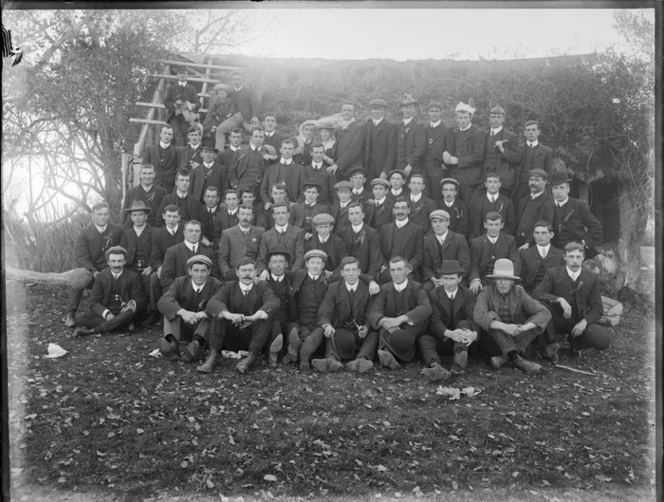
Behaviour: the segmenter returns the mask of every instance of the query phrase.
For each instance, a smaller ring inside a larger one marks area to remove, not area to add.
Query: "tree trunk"
[[[621,238],[618,243],[619,259],[622,271],[622,283],[619,287],[625,286],[636,289],[640,271],[641,243],[643,239],[648,218],[645,200],[649,198],[649,194],[645,194],[637,187],[629,187],[622,183],[619,193],[620,220]]]

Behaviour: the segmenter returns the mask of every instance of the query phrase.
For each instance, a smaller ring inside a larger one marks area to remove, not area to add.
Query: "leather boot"
[[[203,373],[212,373],[221,357],[219,353],[213,350],[212,350],[205,362],[197,367],[197,371]]]
[[[278,356],[283,347],[283,335],[279,334],[271,344],[269,348],[269,353],[268,360],[269,366],[273,368],[277,367]]]
[[[374,365],[373,362],[363,358],[360,358],[346,363],[346,367],[351,371],[356,372],[361,374],[366,372],[373,368]]]
[[[513,361],[513,365],[518,369],[529,375],[533,375],[539,372],[543,368],[539,364],[529,361],[517,355],[517,358]]]
[[[256,356],[252,353],[250,353],[247,357],[238,362],[235,368],[238,372],[243,373],[243,374],[247,372],[250,367],[254,362],[256,358]]]
[[[182,356],[182,360],[186,363],[195,362],[200,359],[200,345],[198,341],[194,340],[188,344]]]
[[[452,377],[452,373],[448,371],[439,364],[435,362],[428,368],[426,368],[421,371],[421,374],[431,381],[447,380]]]
[[[164,358],[168,360],[173,360],[180,358],[178,342],[175,340],[169,341],[165,338],[160,338],[158,342],[158,347],[160,352]]]
[[[492,366],[496,369],[498,369],[507,364],[508,360],[505,356],[499,355],[501,356],[497,356],[491,357],[491,362]]]
[[[62,322],[64,323],[66,327],[75,327],[76,325],[75,319],[74,317],[74,313],[70,311],[62,318]]]
[[[396,360],[392,354],[387,351],[381,350],[377,351],[381,365],[390,369],[396,369],[400,367],[400,364]]]

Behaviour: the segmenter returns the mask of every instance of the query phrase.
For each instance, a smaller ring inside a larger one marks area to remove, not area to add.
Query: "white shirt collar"
[[[232,216],[236,215],[238,211],[238,209],[236,206],[235,210],[233,210],[227,209],[228,214]]]
[[[454,299],[458,293],[458,288],[451,292],[452,293],[445,291],[449,299]]]
[[[254,143],[249,143],[250,147],[250,148],[252,151],[256,151],[260,149],[253,144]]]
[[[545,192],[543,191],[540,192],[536,194],[532,194],[531,192],[531,199],[533,199],[533,200],[538,197]]]
[[[171,235],[175,235],[177,232],[179,224],[172,229],[165,227],[167,230]]]
[[[113,272],[111,272],[113,277],[116,279],[117,279],[122,275],[123,271],[122,271],[118,273],[117,274]]]
[[[145,224],[141,227],[132,226],[134,227],[132,227],[137,236],[140,236],[147,227],[147,224]]]
[[[421,193],[417,195],[411,193],[411,201],[413,202],[417,202],[421,199],[423,194]]]
[[[203,164],[205,168],[210,169],[211,169],[214,164],[214,162],[212,162],[208,164],[204,162]]]
[[[449,208],[453,207],[454,203],[454,201],[451,203],[446,202],[448,201],[443,200],[446,206],[447,207],[451,207]]]
[[[339,202],[340,207],[343,208],[347,207],[352,201],[353,200],[349,200],[345,202]]]
[[[346,289],[350,292],[354,292],[356,291],[358,286],[358,282],[357,282],[353,285],[348,284],[350,283],[345,282]]]
[[[566,269],[569,276],[572,280],[576,281],[580,274],[582,269],[581,268],[576,272],[572,272],[567,266]]]
[[[496,201],[499,195],[499,193],[494,194],[490,194],[487,192],[486,196],[489,201],[494,202]]]
[[[186,198],[189,194],[189,192],[186,192],[182,193],[176,190],[176,196],[181,199],[182,199]]]
[[[284,278],[285,276],[283,275],[279,276],[275,276],[272,272],[271,274],[272,280],[276,282],[281,282]]]
[[[390,193],[392,193],[392,195],[397,196],[401,195],[403,192],[403,188],[396,190],[392,188],[390,188]]]
[[[151,191],[154,187],[154,183],[148,187],[141,183],[141,185],[140,185],[145,192],[147,192]]]
[[[278,233],[286,232],[288,228],[288,223],[282,226],[280,226],[275,223],[275,228]]]
[[[430,122],[430,127],[434,128],[441,124],[441,120],[439,119],[438,121],[434,122]]]
[[[487,233],[487,237],[489,241],[493,244],[495,244],[496,243],[499,236],[498,236],[494,238],[490,237]]]
[[[355,233],[359,233],[363,227],[364,225],[362,224],[358,224],[360,225],[351,225],[353,230]]]
[[[401,220],[395,219],[395,223],[397,227],[399,229],[403,227],[408,223],[409,219],[407,218],[403,220]]]
[[[198,250],[198,247],[199,243],[194,244],[189,242],[185,240],[184,243],[189,250],[193,252],[196,250],[194,249]]]
[[[191,149],[196,150],[201,146],[201,143],[198,143],[198,144],[194,146],[195,145],[189,144],[189,145]]]
[[[399,285],[395,283],[392,284],[397,292],[402,292],[408,285],[408,280],[407,278],[404,282]]]
[[[317,276],[313,276],[312,274],[308,272],[307,274],[309,277],[310,278],[315,281],[321,276],[319,275]]]
[[[169,143],[166,144],[161,142],[159,144],[162,149],[165,149],[167,148],[172,145]]]
[[[322,237],[318,236],[318,239],[320,243],[327,243],[328,239],[329,241],[330,235],[328,235],[324,240]]]
[[[234,152],[240,149],[240,147],[236,147],[231,145],[229,145],[229,149]]]
[[[548,253],[550,248],[550,244],[548,245],[543,247],[539,245],[537,245],[537,248],[541,256],[542,254],[547,255]]]
[[[556,205],[563,206],[568,202],[569,198],[568,196],[564,201],[560,202],[556,201],[555,202]]]
[[[538,145],[538,140],[536,140],[532,142],[528,141],[527,140],[527,145],[530,147],[534,147]]]
[[[449,230],[443,234],[439,235],[435,234],[438,241],[442,244],[446,238],[449,231]]]
[[[495,129],[491,129],[491,135],[495,135],[502,131],[503,127],[501,126]]]
[[[95,226],[99,233],[104,233],[106,230],[108,226],[108,225],[101,227],[95,224]]]
[[[386,199],[387,197],[385,196],[381,199],[375,199],[376,204],[378,205],[382,205]]]
[[[200,286],[193,283],[193,280],[192,282],[192,286],[195,292],[198,293],[199,293],[204,289],[206,282],[205,282],[201,285]]]
[[[243,85],[238,88],[234,88],[232,89],[236,92],[238,92],[243,89]]]
[[[275,132],[275,131],[270,132],[264,131],[264,133],[265,137],[269,137],[267,138],[274,136]]]
[[[287,159],[283,159],[283,157],[280,161],[281,164],[290,165],[294,162],[293,161],[292,158]]]
[[[410,123],[413,119],[413,117],[408,118],[410,119],[405,119],[403,120],[403,124],[406,125],[410,124]]]
[[[317,170],[317,169],[321,169],[323,164],[322,162],[318,163],[314,162],[312,162],[312,167]]]
[[[252,282],[250,285],[246,285],[241,282],[238,282],[239,285],[242,292],[244,293],[248,293],[252,289],[254,284]]]
[[[384,117],[381,117],[381,118],[377,120],[372,118],[372,119],[374,126],[376,126],[380,124]]]
[[[360,187],[359,189],[357,188],[353,188],[353,193],[359,195],[363,193],[364,189],[364,187]]]
[[[469,124],[466,128],[462,129],[460,127],[459,131],[466,131],[471,128],[472,124],[473,123]]]

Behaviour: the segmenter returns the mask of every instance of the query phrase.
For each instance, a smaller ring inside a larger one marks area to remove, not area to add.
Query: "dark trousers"
[[[194,335],[198,335],[204,339],[208,339],[208,334],[212,325],[210,319],[204,319],[193,325],[185,323],[180,316],[176,316],[172,321],[164,317],[164,323],[163,328],[164,336],[172,335],[180,342],[188,342],[192,341]]]
[[[425,167],[426,185],[424,191],[424,195],[432,199],[437,202],[442,199],[442,193],[440,185],[440,181],[446,176],[446,172],[441,166],[430,165]]]
[[[187,142],[187,132],[189,124],[186,120],[182,114],[178,115],[174,115],[171,119],[169,123],[173,130],[173,140],[174,146],[184,146]]]
[[[339,353],[340,352],[344,355],[350,354],[349,360],[363,358],[373,362],[375,356],[378,344],[378,333],[371,330],[363,340],[357,335],[357,329],[349,330],[338,327],[332,337],[326,339],[325,352],[325,357],[339,361],[343,360]],[[354,342],[350,343],[348,333],[353,336]]]
[[[431,334],[424,334],[418,340],[418,347],[425,366],[429,366],[434,362],[442,365],[440,354],[452,355],[462,351],[466,351],[470,354],[474,354],[479,351],[479,344],[477,340],[468,346],[447,338],[443,340],[436,336]],[[457,327],[459,328],[474,329],[469,321],[461,321]]]
[[[479,192],[483,186],[482,184],[472,185],[468,185],[461,183],[460,186],[459,196],[462,201],[469,205],[470,203],[475,197]]]
[[[78,309],[80,303],[82,299],[85,289],[92,289],[94,282],[94,278],[83,288],[78,289],[74,288],[71,288],[69,294],[67,305],[67,312],[70,313],[75,314]]]
[[[149,304],[150,309],[154,312],[158,312],[157,304],[163,293],[163,291],[156,271],[150,275],[148,288]]]
[[[266,343],[270,333],[271,325],[270,321],[262,320],[255,321],[246,327],[240,327],[236,326],[226,319],[220,319],[214,323],[214,328],[211,328],[209,333],[209,346],[212,351],[220,352],[222,349],[233,351],[245,350],[257,357],[263,349]]]
[[[538,335],[534,330],[529,330],[521,333],[515,337],[511,337],[501,330],[493,329],[489,329],[489,336],[493,342],[497,345],[499,353],[504,356],[508,356],[512,352],[516,351],[520,355],[525,355],[527,349],[530,344]],[[494,354],[495,354],[495,350],[490,350],[489,352]]]
[[[112,320],[106,321],[95,313],[90,310],[79,313],[75,318],[77,325],[87,328],[92,328],[101,333],[106,333],[131,323],[135,317],[135,313],[131,310],[127,310],[124,312],[115,314],[115,316]]]
[[[298,336],[303,343],[300,349],[300,361],[306,363],[308,362],[322,345],[324,338],[323,329],[320,327],[316,327],[311,329],[306,326],[300,326],[298,332]]]
[[[610,337],[608,331],[604,328],[596,324],[590,324],[580,336],[573,338],[571,334],[572,329],[581,319],[573,316],[568,319],[564,319],[561,307],[557,304],[552,305],[547,303],[545,305],[552,315],[552,319],[547,326],[545,338],[547,343],[552,343],[558,339],[560,335],[567,335],[570,345],[577,350],[592,348],[599,350],[604,350],[610,347]]]

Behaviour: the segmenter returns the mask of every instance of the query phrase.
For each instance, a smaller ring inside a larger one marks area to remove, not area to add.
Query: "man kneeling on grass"
[[[266,282],[256,282],[256,262],[246,257],[239,260],[236,267],[237,281],[226,282],[209,301],[206,310],[207,316],[218,320],[210,334],[209,343],[211,352],[204,364],[197,368],[199,372],[208,373],[212,372],[220,359],[222,348],[233,351],[248,350],[248,356],[237,363],[236,368],[240,373],[246,373],[263,349],[269,337],[271,328],[270,315],[279,305],[279,301]]]
[[[209,276],[212,265],[210,258],[203,255],[195,255],[187,260],[188,275],[176,278],[167,291],[160,299],[158,303],[159,312],[164,315],[164,337],[160,339],[158,344],[161,354],[167,359],[172,360],[180,358],[186,363],[200,360],[201,351],[205,345],[211,325],[210,319],[205,311],[209,299],[221,288],[222,284],[219,280]],[[179,342],[189,342],[184,353],[180,355]]]
[[[546,327],[552,316],[545,307],[526,293],[522,286],[513,283],[521,278],[514,275],[514,265],[510,259],[499,259],[495,261],[493,274],[486,277],[493,280],[489,286],[484,288],[477,297],[474,310],[474,322],[491,337],[500,350],[501,355],[492,357],[491,362],[494,368],[499,368],[508,363],[527,374],[535,374],[541,370],[541,366],[522,357],[528,346]]]
[[[89,311],[79,313],[76,317],[77,328],[74,332],[74,337],[84,336],[96,333],[106,333],[130,325],[137,314],[143,311],[146,305],[146,300],[138,273],[123,269],[126,262],[127,251],[119,246],[113,246],[106,251],[105,255],[108,267],[102,270],[95,280],[90,305]]]

